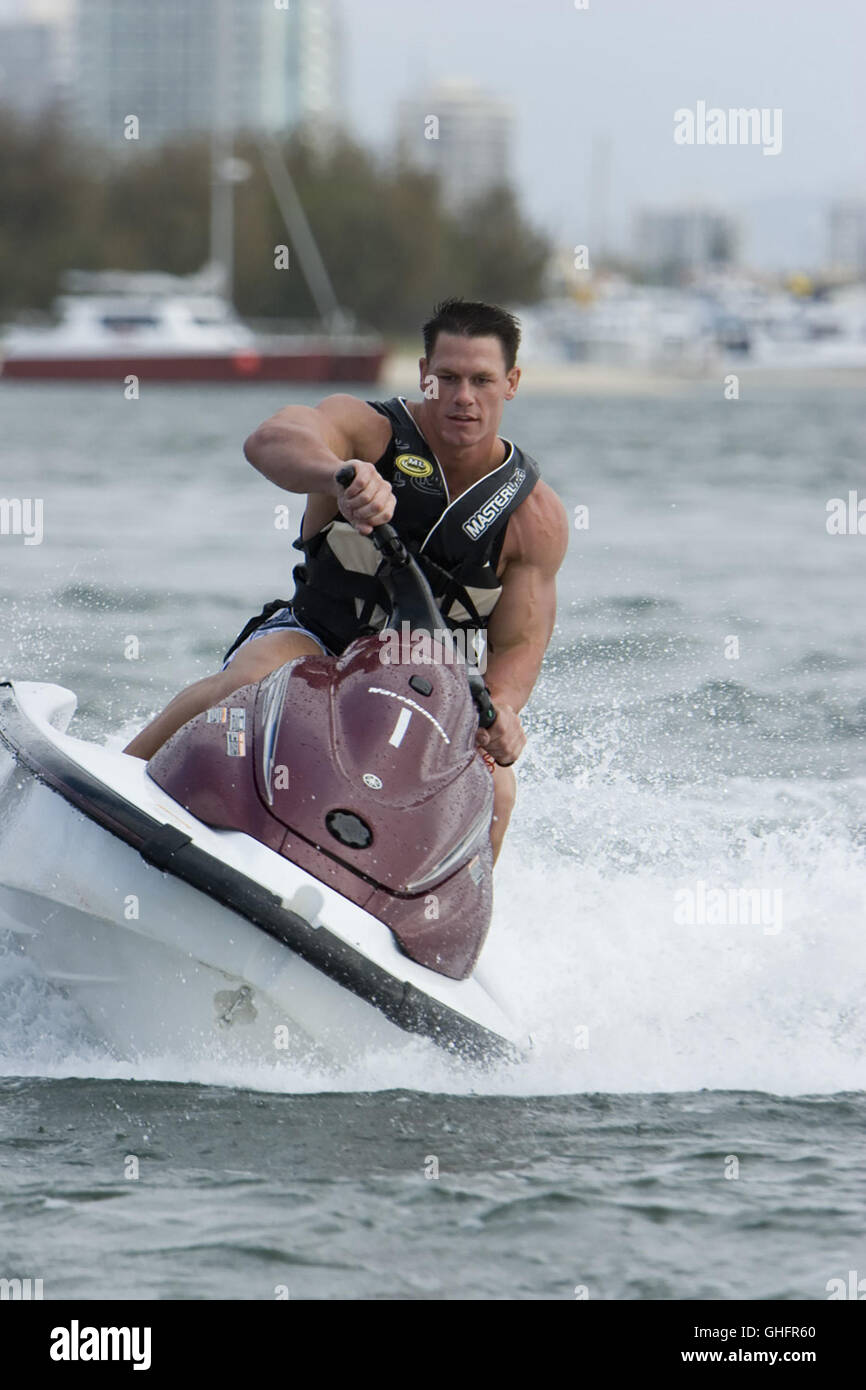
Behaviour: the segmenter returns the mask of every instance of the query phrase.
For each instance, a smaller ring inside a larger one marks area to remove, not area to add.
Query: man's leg
[[[309,654],[321,654],[322,648],[311,638],[299,632],[286,631],[269,633],[247,643],[239,649],[225,670],[197,681],[174,697],[165,710],[146,726],[124,749],[127,754],[148,760],[172,734],[197,715],[226,699],[231,693],[245,685],[258,682],[273,670],[297,657]]]
[[[494,803],[490,834],[494,865],[498,857],[516,799],[516,780],[513,768],[495,765],[493,772],[494,790]]]
[[[260,681],[271,671],[298,656],[321,653],[321,648],[313,639],[301,633],[288,631],[271,633],[249,642],[240,648],[225,671],[203,678],[179,693],[159,715],[127,745],[124,751],[147,761],[169,737],[192,718],[217,704],[242,686]],[[516,781],[513,768],[494,765],[494,803],[490,834],[494,864],[498,857],[516,799]]]

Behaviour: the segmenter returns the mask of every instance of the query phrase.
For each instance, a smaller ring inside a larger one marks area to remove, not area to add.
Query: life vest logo
[[[433,464],[425,458],[411,454],[402,454],[395,459],[395,466],[402,472],[412,478],[425,478],[431,476],[433,472]]]
[[[462,529],[472,540],[476,540],[495,520],[498,515],[508,506],[526,478],[526,471],[518,466],[508,480],[490,500],[472,516],[462,523]]]

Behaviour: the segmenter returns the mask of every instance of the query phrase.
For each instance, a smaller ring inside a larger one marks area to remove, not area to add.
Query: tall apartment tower
[[[866,200],[850,198],[833,202],[828,211],[828,228],[829,240],[828,259],[831,270],[838,274],[859,279],[866,277]]]
[[[673,276],[698,273],[731,265],[737,260],[739,232],[735,219],[721,210],[696,206],[665,209],[645,209],[639,214],[635,249],[637,258],[647,269]]]
[[[77,127],[97,142],[110,145],[121,142],[127,116],[137,116],[142,145],[208,132],[216,119],[235,129],[282,134],[305,122],[330,123],[339,118],[340,48],[335,0],[287,0],[284,5],[251,0],[83,0],[76,0],[72,86],[69,109]]]
[[[71,29],[74,0],[23,0],[0,9],[0,105],[24,121],[35,121],[48,109],[65,109],[70,77],[71,47]]]
[[[506,103],[466,81],[450,80],[435,84],[423,96],[400,102],[396,143],[398,157],[404,162],[439,174],[446,203],[455,210],[494,186],[510,182],[513,118],[511,109]]]

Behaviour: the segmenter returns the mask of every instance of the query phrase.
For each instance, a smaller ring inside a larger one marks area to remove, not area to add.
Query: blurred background
[[[44,356],[62,357],[66,374],[98,375],[97,357],[122,341],[125,351],[233,357],[232,377],[375,378],[381,370],[402,381],[421,321],[436,298],[451,293],[492,299],[524,312],[526,362],[565,369],[565,381],[607,381],[628,370],[702,375],[730,362],[774,370],[866,367],[866,96],[858,69],[866,24],[857,0],[795,5],[779,0],[692,4],[685,0],[545,0],[530,9],[514,0],[450,0],[410,10],[396,0],[0,0],[0,320],[20,325],[6,334],[7,375],[45,375]],[[674,113],[699,106],[765,117],[765,139],[677,142]],[[150,272],[148,281],[92,276],[108,271]],[[34,332],[53,311],[54,338]]]

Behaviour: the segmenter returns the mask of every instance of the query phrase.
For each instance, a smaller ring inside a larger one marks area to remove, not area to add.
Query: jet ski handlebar
[[[476,666],[470,666],[467,671],[468,680],[470,691],[478,713],[480,727],[486,729],[492,726],[497,717],[497,712],[492,702],[491,696]]]
[[[449,631],[432,595],[426,577],[392,525],[385,523],[371,528],[370,537],[388,564],[382,577],[396,601],[395,607],[415,626],[429,630]],[[477,667],[467,664],[467,675],[470,692],[478,712],[480,728],[490,728],[495,721],[497,714],[489,692]],[[346,464],[336,474],[336,481],[343,487],[348,487],[355,478],[354,465]]]
[[[402,567],[409,563],[410,556],[394,527],[386,523],[371,528],[371,538],[384,557],[390,561],[393,567]],[[347,464],[336,473],[336,481],[344,488],[349,486],[355,477],[354,465]]]

